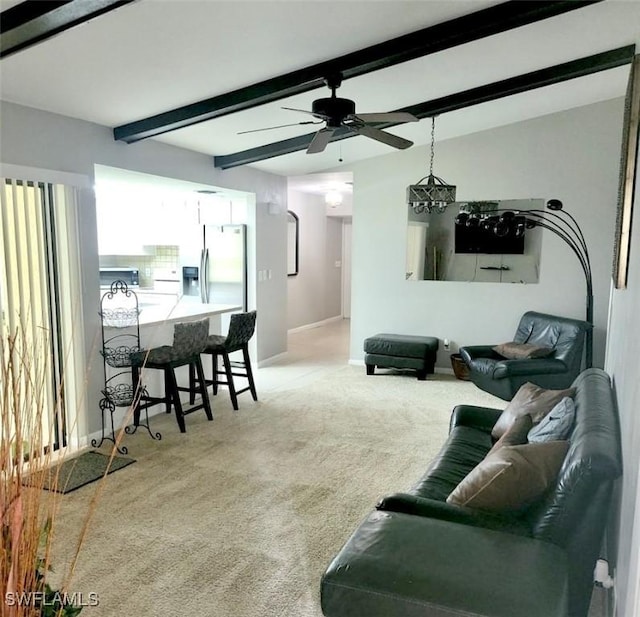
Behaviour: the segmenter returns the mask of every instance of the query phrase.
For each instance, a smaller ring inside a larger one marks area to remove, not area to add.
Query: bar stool
[[[251,392],[254,401],[258,400],[249,356],[248,343],[255,331],[256,311],[231,314],[229,329],[226,336],[212,335],[208,337],[206,346],[202,353],[212,355],[212,379],[205,380],[205,387],[212,385],[215,396],[219,385],[228,385],[233,410],[238,410],[237,395],[247,391]],[[200,375],[196,375],[196,370],[190,365],[190,403],[194,402],[196,389],[201,387],[202,381]],[[234,383],[234,376],[245,377],[248,381],[247,387],[237,390]],[[230,354],[237,351],[242,351],[243,360],[230,360]],[[218,366],[218,356],[222,356],[224,370],[220,370]],[[226,381],[219,380],[219,375],[226,375]]]
[[[139,425],[140,410],[163,402],[166,406],[166,412],[170,414],[173,405],[180,432],[186,432],[184,416],[203,408],[208,420],[214,420],[204,380],[204,374],[200,355],[206,346],[209,333],[209,318],[191,322],[176,323],[174,327],[173,344],[136,352],[131,355],[134,391],[139,391],[140,368],[164,370],[165,397],[151,397],[143,390],[134,410],[134,426]],[[179,387],[176,380],[175,369],[184,365],[189,365],[189,371],[199,376],[198,391],[203,399],[200,404],[193,406],[195,398],[195,389],[192,394],[191,388]],[[184,410],[180,400],[180,391],[189,391],[191,408]]]

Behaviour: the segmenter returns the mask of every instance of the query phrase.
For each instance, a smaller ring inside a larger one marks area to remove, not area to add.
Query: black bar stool
[[[209,318],[196,321],[175,324],[174,329],[173,344],[136,352],[131,355],[134,390],[142,392],[134,410],[134,425],[138,427],[141,410],[163,402],[166,406],[166,412],[170,414],[173,405],[180,432],[186,432],[184,416],[203,408],[209,421],[214,420],[204,379],[204,374],[200,355],[206,347],[209,334]],[[164,370],[165,397],[154,397],[147,395],[145,390],[139,387],[141,368]],[[197,389],[203,401],[194,407],[195,389],[178,386],[174,369],[185,365],[189,366],[190,373],[198,374],[199,381]],[[180,391],[189,391],[191,408],[184,410],[180,400]]]
[[[226,336],[212,335],[208,337],[206,346],[202,353],[210,354],[212,358],[212,379],[205,380],[205,387],[212,385],[215,396],[219,385],[228,385],[233,410],[238,410],[237,395],[247,391],[251,392],[254,401],[258,400],[249,356],[248,343],[255,331],[256,311],[231,314],[229,329]],[[189,372],[190,380],[190,403],[194,402],[196,390],[201,388],[202,380],[201,376],[197,375],[194,367],[190,366]],[[245,377],[248,381],[248,385],[240,390],[236,389],[233,376]],[[243,360],[230,360],[230,354],[237,351],[242,351]],[[224,369],[220,370],[218,364],[218,356],[222,356]],[[219,380],[219,375],[226,376],[226,381]]]

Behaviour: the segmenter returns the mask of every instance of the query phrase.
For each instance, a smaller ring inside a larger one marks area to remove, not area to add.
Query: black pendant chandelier
[[[435,123],[435,115],[432,120],[430,159],[429,174],[420,179],[417,184],[411,185],[407,189],[407,202],[414,212],[418,214],[425,212],[430,213],[434,211],[442,214],[451,203],[455,202],[456,192],[456,187],[448,184],[442,179],[433,174]],[[426,183],[422,184],[425,179]]]

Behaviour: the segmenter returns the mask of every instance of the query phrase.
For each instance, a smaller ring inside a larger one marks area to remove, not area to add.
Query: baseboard
[[[289,334],[295,333],[306,330],[328,325],[328,324],[343,320],[342,315],[338,315],[321,321],[308,324],[287,330]]]
[[[435,373],[439,374],[454,375],[454,372],[452,368],[440,367],[436,366],[434,370]]]
[[[272,356],[258,362],[257,365],[258,368],[263,368],[275,364],[279,362],[288,356],[288,352],[283,352]]]

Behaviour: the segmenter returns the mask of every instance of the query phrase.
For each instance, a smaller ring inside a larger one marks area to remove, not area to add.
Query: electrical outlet
[[[150,277],[151,275],[151,268],[147,267],[146,269],[145,267],[145,275],[146,277]]]
[[[450,350],[450,340],[446,338],[443,341],[443,345],[445,350],[448,351]]]

